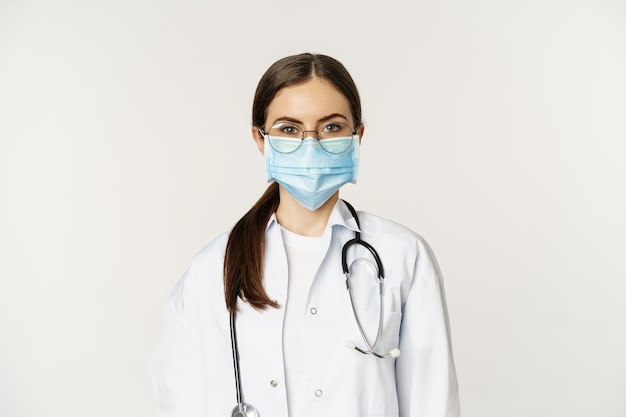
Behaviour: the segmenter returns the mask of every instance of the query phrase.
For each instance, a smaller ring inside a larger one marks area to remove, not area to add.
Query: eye
[[[285,137],[298,138],[302,135],[302,129],[297,125],[292,123],[286,122],[279,122],[274,125],[270,130],[270,135],[273,136]]]
[[[342,129],[342,125],[338,123],[330,123],[324,126],[323,125],[322,131],[326,133],[332,133],[340,131]]]
[[[296,127],[287,125],[280,128],[281,132],[285,134],[292,135],[297,134],[299,129]]]

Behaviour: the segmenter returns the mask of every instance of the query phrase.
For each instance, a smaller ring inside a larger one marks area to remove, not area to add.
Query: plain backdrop
[[[250,137],[250,106],[258,78],[272,62],[286,55],[305,51],[326,53],[341,60],[351,72],[362,94],[365,123],[359,184],[346,186],[341,194],[357,207],[403,223],[424,236],[434,248],[444,273],[464,417],[590,416],[619,417],[626,416],[626,244],[626,3],[618,0],[438,1],[202,1],[128,0],[88,1],[0,0],[0,417],[148,417],[156,414],[146,365],[168,294],[199,249],[234,223],[266,188],[264,161]]]

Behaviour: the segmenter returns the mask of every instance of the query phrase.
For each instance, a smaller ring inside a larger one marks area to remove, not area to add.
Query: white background
[[[343,195],[357,207],[403,223],[426,237],[435,250],[445,277],[464,417],[588,416],[621,417],[626,416],[626,244],[626,4],[622,1],[583,0],[367,2],[353,0],[216,2],[147,0],[81,1],[0,1],[0,415],[4,417],[144,417],[156,415],[146,365],[167,295],[194,255],[206,243],[235,222],[266,188],[263,159],[250,138],[250,107],[256,83],[266,68],[279,57],[304,51],[332,54],[348,67],[361,90],[366,124],[359,185],[345,187]]]

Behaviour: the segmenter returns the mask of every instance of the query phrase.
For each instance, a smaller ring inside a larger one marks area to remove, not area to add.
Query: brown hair
[[[268,297],[263,284],[263,263],[265,243],[265,232],[268,220],[280,204],[278,183],[272,183],[257,202],[236,224],[231,231],[227,243],[224,262],[224,289],[227,308],[232,313],[236,312],[238,297],[246,301],[255,308],[261,310],[269,306],[276,308],[280,306]],[[362,123],[360,98],[354,81],[343,65],[338,61],[326,55],[305,53],[283,58],[272,64],[259,81],[253,101],[252,122],[254,127],[264,128],[268,107],[278,92],[283,88],[301,83],[316,77],[322,78],[331,83],[348,100],[356,130]]]

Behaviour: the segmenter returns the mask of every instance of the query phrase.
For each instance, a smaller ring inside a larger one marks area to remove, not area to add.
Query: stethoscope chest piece
[[[242,403],[237,405],[233,408],[233,409],[231,413],[231,417],[258,417],[258,413],[254,407],[246,403]]]

